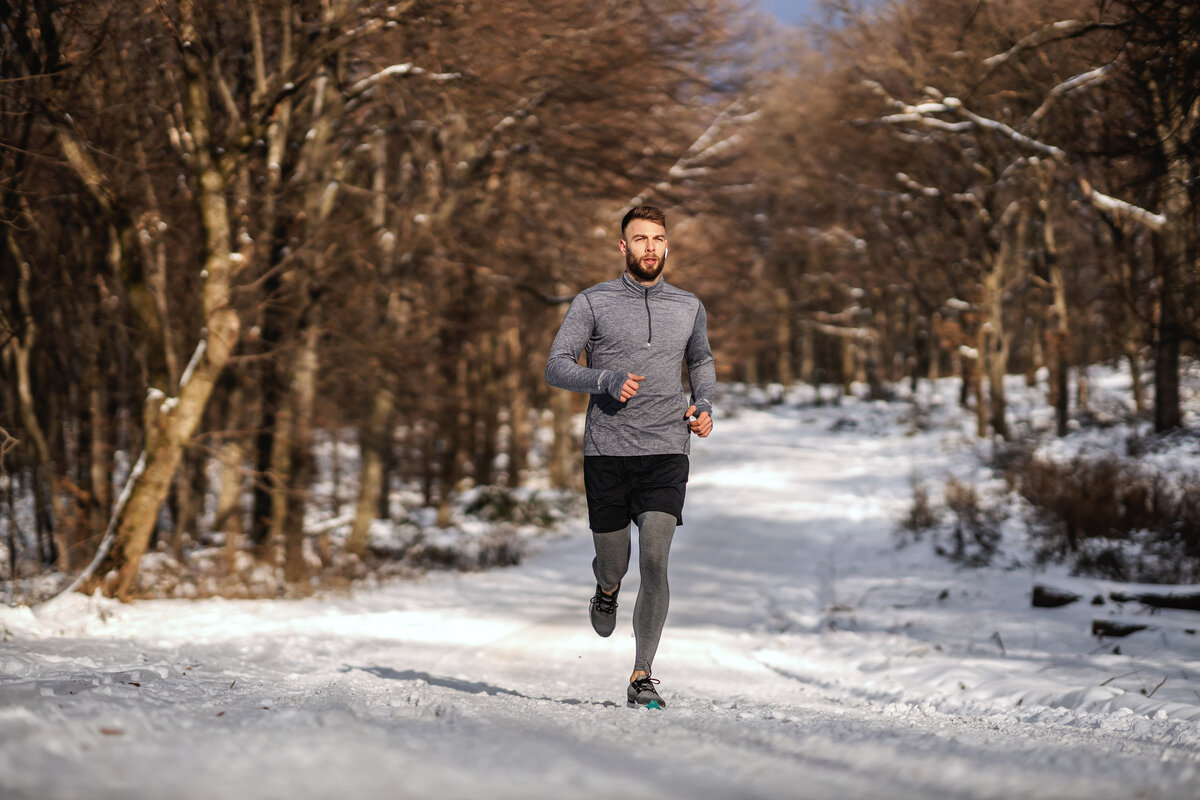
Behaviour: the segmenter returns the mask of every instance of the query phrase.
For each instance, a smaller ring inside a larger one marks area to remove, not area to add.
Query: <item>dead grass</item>
[[[1079,457],[1063,462],[1030,457],[1019,466],[1011,482],[1038,512],[1030,527],[1040,560],[1070,562],[1078,572],[1120,580],[1159,583],[1195,582],[1200,579],[1200,483],[1194,475],[1167,475],[1147,469],[1133,461],[1107,456],[1093,459]]]

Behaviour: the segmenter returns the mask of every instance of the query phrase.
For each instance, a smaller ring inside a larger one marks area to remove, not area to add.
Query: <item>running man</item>
[[[650,674],[668,610],[667,558],[676,526],[680,524],[689,469],[690,436],[708,437],[712,430],[712,399],[716,384],[714,361],[707,337],[705,309],[699,299],[661,279],[669,252],[664,213],[652,205],[635,207],[623,217],[618,248],[625,259],[625,272],[619,277],[584,290],[572,301],[551,348],[545,375],[550,386],[590,394],[584,434],[584,478],[595,551],[593,570],[598,584],[590,605],[591,625],[602,638],[611,635],[616,625],[617,597],[631,557],[631,520],[638,526],[640,587],[632,617],[637,649],[627,694],[629,706],[665,705]],[[683,394],[680,364],[686,362],[691,388],[691,401]],[[587,352],[586,367],[578,363],[580,352]]]

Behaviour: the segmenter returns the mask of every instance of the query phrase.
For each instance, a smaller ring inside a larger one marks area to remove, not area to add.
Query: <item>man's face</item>
[[[657,279],[665,266],[667,254],[667,240],[665,228],[659,224],[645,219],[635,219],[630,222],[625,231],[624,237],[619,243],[619,248],[625,257],[627,269],[634,278],[640,282],[651,283]]]

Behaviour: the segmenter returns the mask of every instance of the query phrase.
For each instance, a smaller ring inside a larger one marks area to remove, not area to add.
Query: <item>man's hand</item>
[[[713,424],[710,414],[707,412],[702,412],[693,419],[696,409],[695,405],[690,405],[685,414],[685,419],[687,419],[690,430],[702,438],[706,437],[712,432]]]
[[[627,373],[628,376],[622,387],[619,400],[624,404],[626,402],[637,394],[639,383],[645,379],[645,376],[635,375],[631,373]]]

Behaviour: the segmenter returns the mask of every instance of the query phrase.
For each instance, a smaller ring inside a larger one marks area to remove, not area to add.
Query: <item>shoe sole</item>
[[[662,705],[657,701],[652,700],[645,704],[640,705],[633,701],[627,701],[627,707],[636,709],[637,708],[642,708],[660,710],[664,710],[665,706]]]

